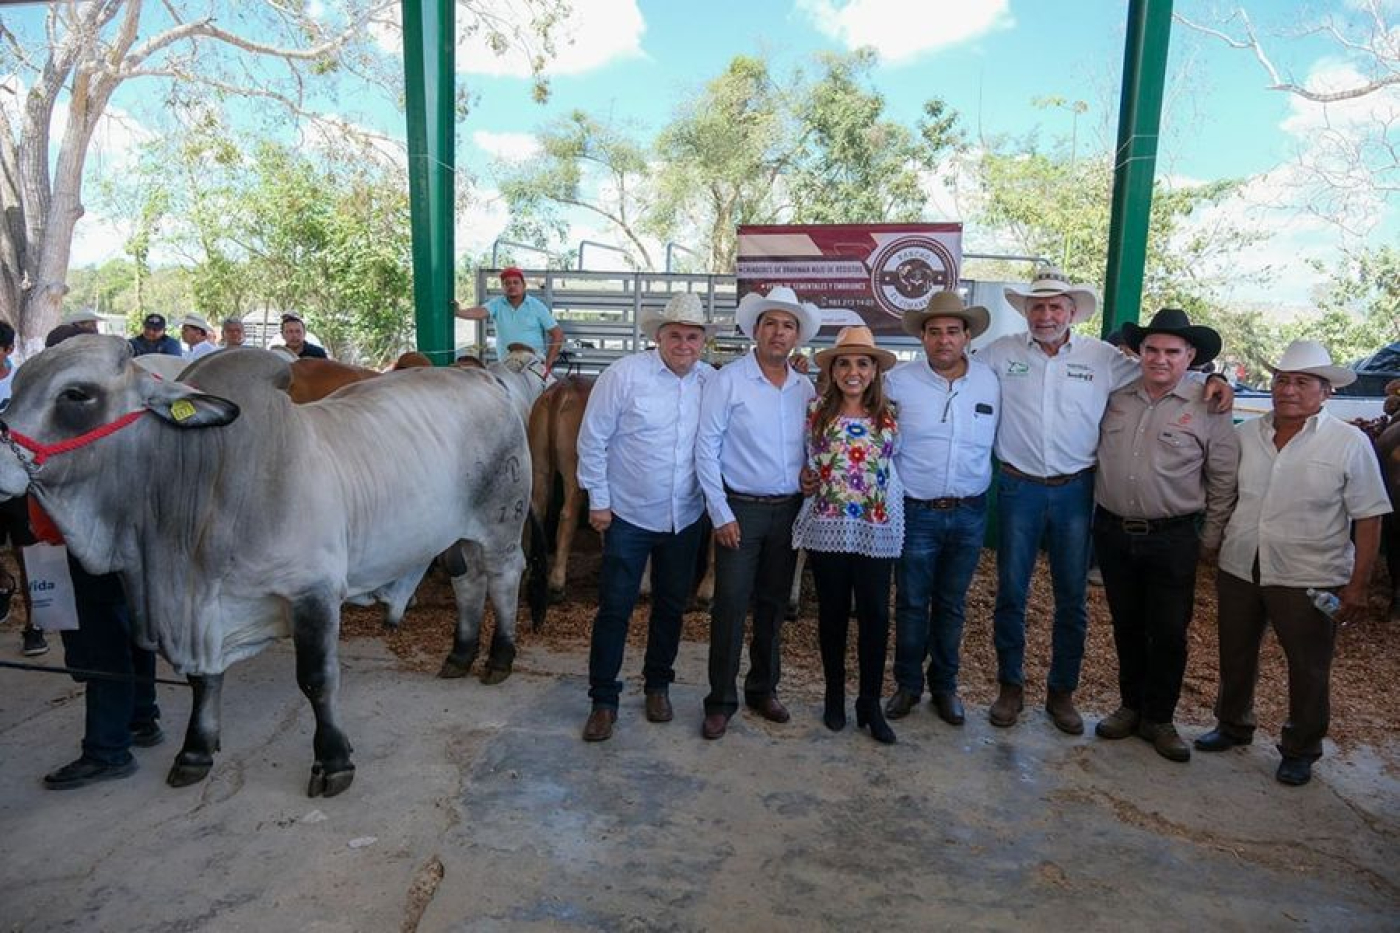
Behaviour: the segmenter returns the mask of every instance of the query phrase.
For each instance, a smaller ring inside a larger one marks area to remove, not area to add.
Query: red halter
[[[4,436],[34,455],[33,462],[35,468],[42,466],[50,457],[79,449],[116,432],[134,423],[149,411],[143,408],[128,413],[115,420],[75,437],[52,444],[44,444],[18,432],[3,428]]]

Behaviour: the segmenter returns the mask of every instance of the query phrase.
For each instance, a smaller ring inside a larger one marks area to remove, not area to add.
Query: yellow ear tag
[[[178,422],[183,422],[192,418],[196,415],[196,410],[194,405],[188,400],[184,399],[180,399],[171,404],[170,415]]]

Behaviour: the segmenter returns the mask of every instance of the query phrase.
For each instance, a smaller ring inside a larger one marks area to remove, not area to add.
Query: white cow
[[[338,612],[345,599],[373,595],[401,611],[433,557],[445,554],[458,604],[457,635],[443,675],[463,675],[477,655],[481,614],[489,592],[498,623],[483,678],[493,683],[508,675],[514,655],[514,623],[523,558],[519,544],[530,498],[531,470],[523,426],[508,396],[488,374],[453,369],[413,370],[349,386],[321,402],[294,406],[285,392],[290,377],[288,363],[261,349],[234,349],[207,356],[188,367],[183,382],[160,382],[133,364],[125,340],[82,335],[46,351],[18,370],[0,449],[0,494],[13,497],[28,491],[57,524],[74,556],[91,572],[121,574],[139,643],[158,650],[194,686],[194,706],[184,743],[167,780],[176,787],[205,777],[218,744],[219,694],[224,669],[285,634],[295,639],[298,684],[312,704],[316,725],[310,795],[342,792],[354,779],[350,745],[336,721]]]

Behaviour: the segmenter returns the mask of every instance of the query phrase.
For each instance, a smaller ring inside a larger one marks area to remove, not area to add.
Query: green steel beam
[[[1139,321],[1156,158],[1172,12],[1172,0],[1131,0],[1128,18],[1108,248],[1103,325],[1105,335],[1126,322]]]
[[[453,317],[451,308],[454,280],[454,208],[455,0],[401,0],[406,88],[406,110],[412,228],[415,312],[418,349],[439,366],[453,361]]]

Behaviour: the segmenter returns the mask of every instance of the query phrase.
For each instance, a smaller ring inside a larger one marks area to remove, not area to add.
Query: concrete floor
[[[794,722],[777,727],[740,714],[722,742],[698,737],[704,661],[697,646],[684,645],[675,723],[645,723],[638,693],[628,691],[613,741],[588,746],[577,739],[587,708],[582,656],[528,651],[516,676],[498,688],[404,672],[376,641],[361,639],[343,646],[342,718],[357,749],[355,785],[331,800],[306,798],[313,720],[294,684],[291,651],[284,645],[232,670],[225,687],[223,751],[206,783],[174,791],[163,782],[189,707],[185,689],[162,686],[167,744],[137,753],[142,768],[130,779],[63,793],[43,790],[40,775],[75,756],[83,718],[80,689],[64,678],[0,670],[0,930],[219,931],[565,930],[1400,929],[1400,789],[1396,746],[1323,759],[1310,786],[1291,790],[1272,780],[1277,757],[1268,742],[1175,766],[1135,739],[1114,743],[1060,735],[1037,710],[1011,730],[994,730],[977,707],[962,730],[945,726],[924,708],[896,726],[900,744],[886,749],[854,731],[827,733],[815,704],[794,705]]]

